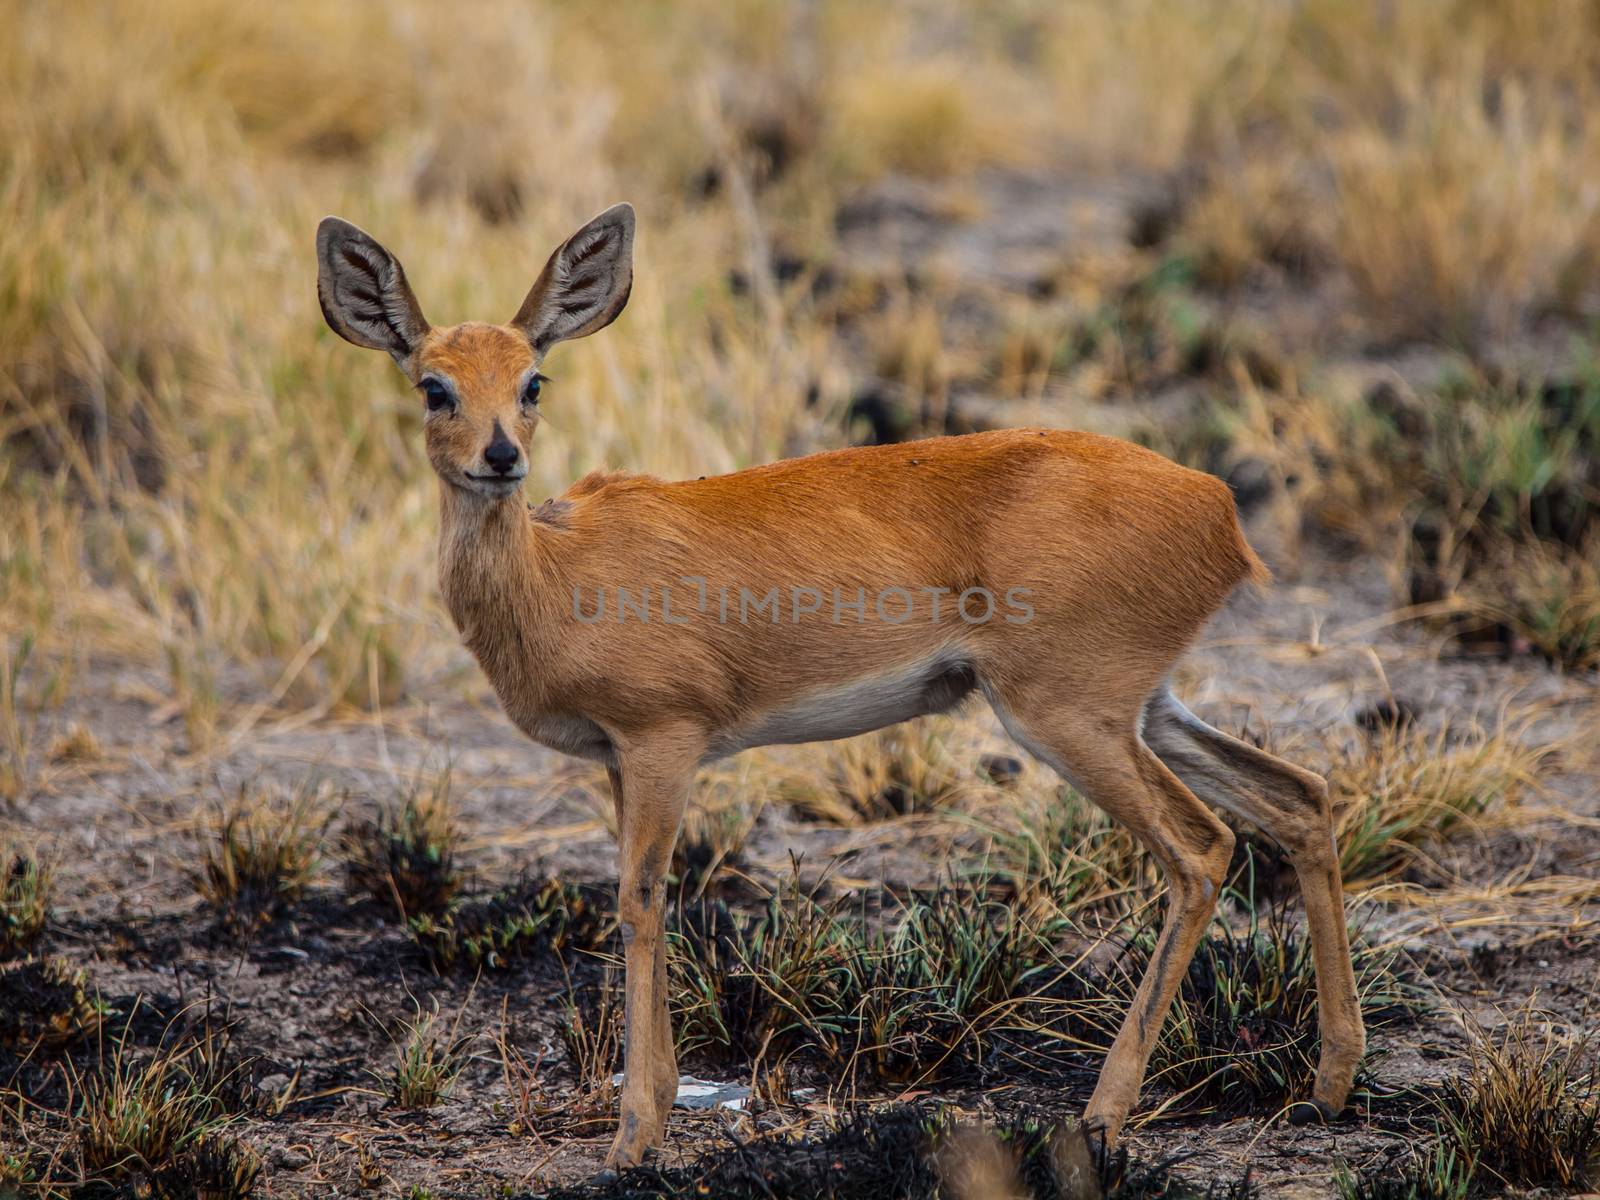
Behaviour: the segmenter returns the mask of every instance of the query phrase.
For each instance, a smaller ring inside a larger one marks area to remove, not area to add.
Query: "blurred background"
[[[10,685],[29,655],[58,700],[102,657],[160,672],[194,747],[205,747],[226,704],[246,697],[327,714],[472,678],[434,594],[435,486],[420,449],[420,403],[382,356],[353,353],[326,331],[314,300],[313,228],[330,211],[365,226],[401,257],[431,320],[508,319],[554,243],[601,206],[626,198],[639,208],[638,281],[626,316],[603,336],[557,351],[530,492],[536,502],[595,466],[694,476],[836,445],[1035,422],[1119,432],[1228,478],[1280,577],[1375,563],[1395,607],[1456,621],[1459,633],[1580,669],[1600,659],[1600,394],[1595,385],[1596,256],[1600,254],[1600,9],[1588,2],[1245,0],[783,2],[356,4],[4,2],[0,81],[0,612]]]

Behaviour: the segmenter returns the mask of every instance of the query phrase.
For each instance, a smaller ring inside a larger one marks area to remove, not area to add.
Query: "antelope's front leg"
[[[625,953],[626,979],[624,1077],[617,1134],[606,1165],[625,1168],[640,1163],[649,1149],[660,1144],[675,1091],[676,1071],[667,1005],[664,938],[666,873],[703,741],[681,731],[645,740],[622,755],[613,784],[620,782],[619,841],[619,922]],[[664,1082],[670,1070],[673,1087]]]

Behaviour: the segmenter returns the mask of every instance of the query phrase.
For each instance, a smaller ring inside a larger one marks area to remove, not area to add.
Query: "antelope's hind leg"
[[[1343,905],[1343,891],[1327,786],[1322,778],[1203,723],[1164,688],[1146,702],[1142,732],[1145,742],[1200,799],[1236,814],[1264,831],[1286,851],[1300,882],[1311,940],[1317,982],[1321,1053],[1312,1099],[1291,1108],[1290,1120],[1334,1119],[1345,1106],[1365,1044]]]
[[[1127,827],[1159,864],[1169,883],[1167,912],[1153,956],[1109,1052],[1083,1118],[1085,1134],[1111,1147],[1137,1099],[1151,1054],[1165,1018],[1213,912],[1218,891],[1231,858],[1234,835],[1137,736],[1137,708],[1120,715],[1065,713],[1035,694],[1001,695],[995,709],[1008,730],[1028,751],[1061,774],[1107,814]]]

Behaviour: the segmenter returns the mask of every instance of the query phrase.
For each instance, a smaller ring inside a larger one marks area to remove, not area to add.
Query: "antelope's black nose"
[[[491,441],[483,455],[486,465],[498,474],[509,474],[517,465],[520,457],[518,448],[497,424]]]

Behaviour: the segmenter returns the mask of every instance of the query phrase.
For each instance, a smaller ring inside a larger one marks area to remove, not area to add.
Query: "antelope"
[[[1109,1147],[1136,1103],[1154,1041],[1211,916],[1235,839],[1211,806],[1232,811],[1283,845],[1301,881],[1317,976],[1321,1055],[1312,1095],[1290,1111],[1296,1122],[1337,1117],[1366,1044],[1354,983],[1328,789],[1322,778],[1201,722],[1168,689],[1169,672],[1204,624],[1241,582],[1265,585],[1270,574],[1245,539],[1227,486],[1128,442],[1079,432],[1026,428],[832,451],[691,481],[596,471],[535,509],[521,495],[545,391],[540,367],[553,345],[599,332],[621,313],[631,290],[634,210],[621,203],[592,218],[553,252],[510,324],[429,325],[397,259],[363,230],[332,216],[317,228],[318,296],[328,325],[352,344],[389,353],[421,398],[428,458],[440,481],[440,589],[452,619],[513,723],[533,741],[606,767],[618,826],[618,919],[626,972],[624,1080],[609,1166],[632,1166],[661,1144],[679,1078],[668,1011],[664,936],[666,871],[697,767],[753,746],[842,739],[951,707],[980,692],[1011,737],[1134,834],[1162,868],[1170,890],[1157,946],[1084,1110],[1084,1132]]]

